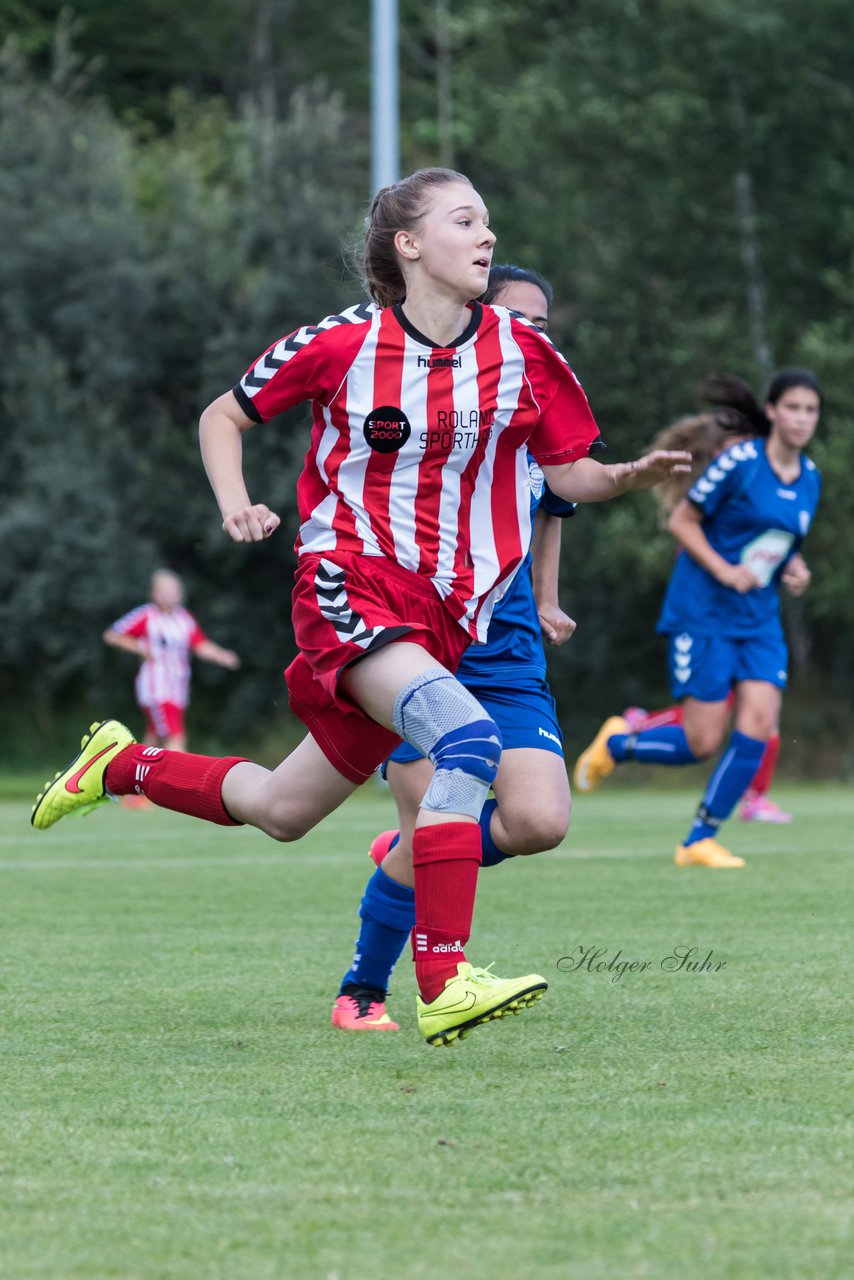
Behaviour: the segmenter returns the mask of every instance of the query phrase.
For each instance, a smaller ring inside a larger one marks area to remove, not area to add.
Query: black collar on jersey
[[[472,318],[462,333],[452,342],[443,347],[434,342],[411,324],[402,309],[402,304],[395,304],[392,309],[398,322],[406,333],[417,342],[431,349],[446,350],[451,350],[466,343],[477,331],[482,317],[482,305],[476,301],[470,304],[472,308]]]

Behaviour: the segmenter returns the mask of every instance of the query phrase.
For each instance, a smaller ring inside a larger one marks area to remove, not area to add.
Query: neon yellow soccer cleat
[[[106,801],[104,778],[108,764],[122,750],[136,741],[130,731],[118,721],[109,720],[93,724],[81,740],[81,750],[64,771],[59,772],[38,797],[32,811],[31,824],[39,830],[48,829],[61,818],[72,813],[85,814]]]
[[[502,979],[492,974],[488,969],[476,968],[466,961],[457,965],[457,976],[448,980],[443,991],[429,1004],[417,996],[417,1017],[419,1028],[430,1045],[451,1045],[455,1040],[465,1038],[469,1031],[480,1024],[518,1013],[543,996],[549,984],[539,975],[531,974],[516,978]]]
[[[678,845],[674,860],[677,866],[703,866],[713,868],[737,868],[745,865],[745,860],[739,856],[733,854],[713,838],[709,837],[687,846]]]
[[[625,734],[630,731],[627,721],[621,716],[612,716],[604,722],[593,741],[579,757],[574,768],[573,781],[576,789],[583,792],[594,791],[603,779],[611,774],[615,766],[615,762],[608,749],[607,742],[610,737],[617,734]]]

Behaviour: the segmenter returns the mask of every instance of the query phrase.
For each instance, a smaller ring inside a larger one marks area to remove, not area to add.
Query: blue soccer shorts
[[[694,635],[686,631],[669,636],[669,672],[671,692],[676,699],[691,697],[704,702],[725,701],[735,683],[747,680],[764,681],[784,690],[787,683],[788,651],[784,640],[777,636],[752,636],[740,638]]]
[[[502,686],[500,675],[493,675],[489,685],[479,685],[466,681],[465,685],[499,727],[502,737],[503,751],[521,748],[545,750],[563,757],[563,736],[557,720],[556,706],[546,680],[531,678]],[[404,741],[387,759],[400,764],[413,762],[423,757],[417,749]],[[385,775],[385,764],[381,772]]]

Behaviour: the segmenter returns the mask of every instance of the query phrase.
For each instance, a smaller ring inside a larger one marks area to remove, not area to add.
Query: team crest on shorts
[[[366,441],[372,450],[382,453],[393,453],[399,451],[411,436],[411,426],[408,419],[399,407],[383,406],[374,409],[366,416],[363,430]]]

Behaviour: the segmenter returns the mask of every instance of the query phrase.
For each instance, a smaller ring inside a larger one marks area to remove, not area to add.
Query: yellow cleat
[[[418,1026],[428,1043],[436,1046],[453,1044],[456,1040],[465,1038],[469,1031],[480,1024],[518,1013],[543,996],[549,984],[539,975],[531,974],[516,978],[502,979],[492,974],[488,969],[476,968],[464,961],[457,964],[457,977],[449,978],[443,990],[429,1005],[417,996],[417,1014]]]
[[[32,811],[31,822],[36,829],[44,830],[52,826],[61,818],[75,812],[84,814],[106,802],[104,779],[108,765],[119,752],[136,741],[130,731],[115,719],[93,724],[81,740],[81,750],[65,770],[58,773],[39,795]]]
[[[692,866],[703,866],[713,868],[735,868],[745,866],[745,861],[742,857],[734,855],[714,839],[709,837],[687,846],[678,845],[674,860],[677,866],[685,867]]]
[[[575,788],[583,793],[595,790],[603,779],[612,773],[616,764],[608,749],[607,742],[610,737],[617,734],[626,734],[630,732],[629,723],[621,716],[612,716],[604,722],[593,741],[579,757],[574,768],[573,779]]]

